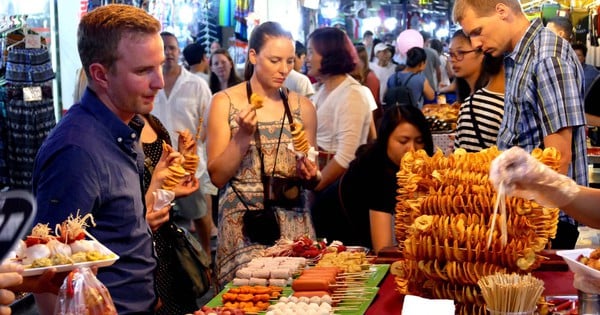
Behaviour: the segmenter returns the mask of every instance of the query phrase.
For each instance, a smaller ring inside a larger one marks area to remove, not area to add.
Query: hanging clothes
[[[9,185],[11,189],[31,189],[31,180],[34,161],[39,148],[56,123],[54,112],[52,89],[52,81],[55,77],[52,67],[49,54],[46,48],[33,49],[29,48],[14,48],[9,50],[6,65],[6,78],[5,125],[6,145],[5,149],[6,165],[8,169]]]

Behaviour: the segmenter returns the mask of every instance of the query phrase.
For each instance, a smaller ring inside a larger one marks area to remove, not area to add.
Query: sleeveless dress
[[[188,279],[176,276],[185,273],[176,259],[176,254],[166,233],[167,223],[153,233],[153,239],[158,263],[155,275],[157,296],[161,299],[162,305],[155,313],[157,315],[180,315],[192,313],[198,309],[195,297],[192,290],[192,284]],[[168,132],[162,123],[153,114],[148,117],[159,130],[155,130],[158,136],[155,142],[149,143],[142,143],[143,150],[145,155],[143,185],[145,193],[151,181],[152,173],[162,154],[162,142],[171,143]]]
[[[257,243],[252,243],[242,234],[243,222],[243,213],[248,210],[230,186],[233,184],[247,204],[249,211],[263,209],[263,186],[261,180],[261,164],[254,136],[239,168],[236,173],[225,187],[220,190],[219,198],[218,233],[218,244],[216,256],[218,283],[222,287],[233,279],[236,271],[253,258],[259,255],[259,252],[268,247]],[[257,132],[259,132],[265,172],[270,175],[275,164],[275,176],[286,177],[293,177],[296,173],[296,164],[295,153],[287,149],[288,145],[292,143],[289,122],[287,118],[281,130],[282,120],[267,122],[258,122]],[[315,233],[310,214],[310,209],[308,201],[308,191],[302,189],[302,207],[288,209],[276,208],[282,237],[292,239],[302,235],[306,235],[314,239]],[[229,116],[229,121],[232,137],[240,129],[235,120],[239,110],[230,101]],[[300,107],[290,105],[294,120],[300,122]],[[279,149],[277,147],[280,131],[282,131]]]

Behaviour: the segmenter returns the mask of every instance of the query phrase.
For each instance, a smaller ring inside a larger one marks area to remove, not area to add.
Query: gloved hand
[[[574,280],[573,284],[575,288],[586,293],[591,294],[600,294],[600,280],[583,275],[575,272],[574,276]]]
[[[500,185],[504,185],[507,195],[512,196],[519,197],[530,200],[534,200],[542,206],[552,208],[559,208],[568,204],[573,201],[579,191],[579,187],[572,179],[553,170],[533,157],[521,148],[517,147],[512,147],[493,160],[490,169],[490,180],[497,191]]]

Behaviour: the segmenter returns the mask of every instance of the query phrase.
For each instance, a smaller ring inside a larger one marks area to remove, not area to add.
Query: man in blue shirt
[[[529,21],[523,12],[519,0],[456,0],[454,6],[454,20],[461,24],[463,30],[470,38],[473,48],[478,48],[488,54],[505,57],[505,112],[497,140],[500,149],[505,150],[513,146],[519,146],[530,152],[535,148],[555,147],[561,154],[558,170],[562,173],[571,176],[579,185],[588,185],[585,127],[586,123],[583,105],[583,73],[581,65],[567,41],[561,39],[549,30],[544,28],[540,19]],[[578,235],[577,224],[573,219],[561,213],[557,234],[551,247],[563,249],[574,248]]]
[[[142,193],[142,179],[144,168],[144,156],[139,140],[143,122],[136,114],[148,114],[152,110],[155,96],[164,85],[161,66],[165,59],[162,41],[159,32],[162,24],[141,9],[126,5],[109,5],[100,7],[85,15],[80,22],[78,33],[78,50],[89,83],[80,103],[73,106],[48,137],[40,149],[35,164],[33,176],[33,189],[38,205],[38,215],[35,222],[49,223],[53,226],[79,210],[81,215],[91,213],[96,223],[96,227],[89,227],[88,231],[106,246],[120,256],[113,266],[100,268],[97,276],[108,288],[119,314],[151,314],[156,304],[154,285],[154,271],[156,263],[150,231],[145,218],[145,205]]]

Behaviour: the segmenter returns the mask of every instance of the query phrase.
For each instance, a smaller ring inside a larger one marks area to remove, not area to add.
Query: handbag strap
[[[469,101],[469,110],[471,117],[472,123],[474,130],[475,135],[479,142],[482,147],[482,149],[487,147],[481,135],[478,123],[473,108],[473,98],[474,94],[470,96]]]

